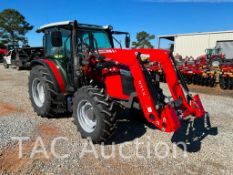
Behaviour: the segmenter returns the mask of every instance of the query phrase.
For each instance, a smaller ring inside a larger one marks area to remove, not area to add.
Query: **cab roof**
[[[112,26],[108,25],[103,26],[99,25],[88,24],[80,23],[79,23],[75,20],[71,21],[65,21],[50,23],[42,26],[37,30],[38,34],[40,32],[42,32],[47,29],[57,27],[66,27],[74,25],[76,23],[78,28],[82,28],[95,29],[111,29],[112,31]]]

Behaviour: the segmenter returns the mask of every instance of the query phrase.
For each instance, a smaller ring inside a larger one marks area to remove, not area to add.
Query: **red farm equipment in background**
[[[4,48],[0,48],[0,63],[4,62],[3,61],[3,58],[6,54],[7,56],[8,50]]]
[[[179,66],[179,69],[187,83],[190,84],[192,83],[196,85],[199,85],[212,87],[215,85],[216,81],[216,74],[215,69],[214,71],[211,65],[210,67],[209,60],[205,57],[200,57],[196,60],[185,60],[183,64]]]
[[[196,60],[188,58],[189,59],[184,60],[183,64],[181,64],[178,68],[182,74],[187,84],[191,84],[204,86],[213,87],[217,84],[219,83],[221,89],[232,89],[233,87],[232,73],[233,67],[233,60],[231,59],[226,59],[226,57],[224,53],[222,53],[221,48],[215,48],[213,49],[206,49],[206,54],[199,57]]]
[[[231,59],[231,61],[224,64],[220,66],[219,82],[221,88],[224,89],[233,89],[233,62]]]

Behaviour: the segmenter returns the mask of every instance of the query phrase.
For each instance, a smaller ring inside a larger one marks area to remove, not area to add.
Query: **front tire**
[[[116,129],[116,122],[117,124],[116,116],[116,112],[113,107],[114,103],[106,96],[102,93],[100,89],[95,87],[89,86],[84,86],[78,90],[75,94],[73,102],[73,115],[75,123],[77,126],[78,130],[83,138],[90,138],[94,142],[92,143],[97,143],[106,142],[113,134]]]

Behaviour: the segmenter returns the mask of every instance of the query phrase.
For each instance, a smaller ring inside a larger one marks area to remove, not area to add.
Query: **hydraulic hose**
[[[182,87],[183,87],[185,92],[187,93],[185,94],[189,94],[189,90],[187,85],[182,75],[178,69],[177,70],[177,65],[174,57],[172,53],[173,52],[170,52],[170,56],[175,68],[176,73],[181,83]]]

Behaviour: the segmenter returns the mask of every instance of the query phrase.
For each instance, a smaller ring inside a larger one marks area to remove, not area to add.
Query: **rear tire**
[[[200,85],[203,86],[205,85],[205,78],[202,76],[201,75],[200,81],[201,81]]]
[[[197,85],[201,85],[201,76],[198,75],[196,81],[197,81]]]
[[[232,82],[230,76],[227,80],[227,89],[232,89],[233,85],[232,87]]]
[[[219,82],[220,80],[219,84],[220,82],[220,88],[223,89],[227,89],[227,82],[225,77],[220,76]]]
[[[204,81],[204,86],[209,86],[209,85],[208,82],[209,84],[208,80],[209,82],[208,77],[205,77],[203,81]]]
[[[116,122],[117,124],[116,116],[116,112],[113,107],[114,103],[107,97],[102,93],[100,89],[95,87],[89,86],[84,86],[78,90],[75,94],[73,102],[73,115],[75,123],[77,126],[78,130],[83,138],[90,138],[94,142],[92,143],[97,143],[106,142],[113,134],[116,129]]]
[[[19,71],[22,70],[22,67],[18,65],[16,65],[16,69]]]
[[[209,77],[209,85],[210,87],[214,87],[215,85],[216,78],[214,77],[210,78],[212,77]]]
[[[38,66],[34,66],[30,72],[29,79],[29,95],[33,109],[39,116],[44,117],[50,117],[55,115],[53,114],[61,113],[58,111],[61,111],[62,107],[58,106],[56,102],[56,98],[58,90],[58,89],[54,80],[53,79],[51,74],[48,69],[41,65],[36,65]]]
[[[197,76],[195,75],[194,74],[192,78],[192,82],[195,86],[197,83]]]

